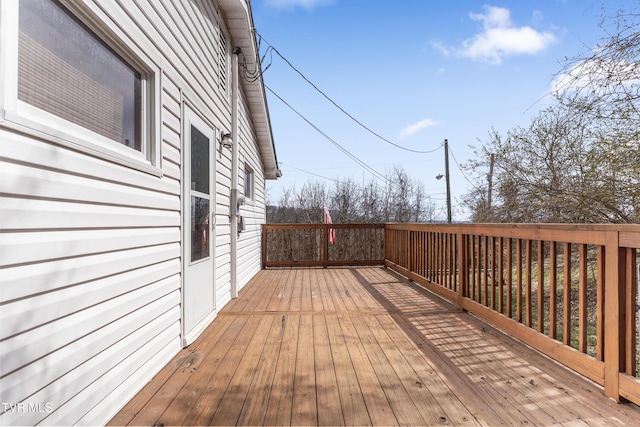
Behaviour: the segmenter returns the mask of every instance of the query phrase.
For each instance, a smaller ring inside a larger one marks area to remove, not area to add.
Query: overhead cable
[[[310,85],[319,93],[344,114],[361,127],[379,139],[402,150],[420,154],[427,154],[432,153],[438,150],[440,146],[434,149],[424,151],[411,149],[397,144],[382,136],[368,127],[352,115],[339,105],[324,92],[320,89],[299,70],[259,33],[254,29],[255,33],[259,37],[260,41],[264,41],[268,46],[265,56],[268,53],[274,52]]]
[[[306,122],[325,138],[345,154],[373,175],[373,176],[387,184],[392,184],[385,175],[383,175],[364,162],[330,137],[313,123],[294,108],[287,102],[270,88],[268,85],[264,84],[264,87],[268,90],[296,114]]]
[[[475,188],[475,189],[480,190],[480,188],[476,185],[469,179],[464,171],[458,162],[455,156],[452,151],[450,145],[449,147],[449,152],[453,158],[458,168],[467,182]]]

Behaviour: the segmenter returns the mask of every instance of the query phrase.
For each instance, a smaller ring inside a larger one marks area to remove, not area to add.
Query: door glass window
[[[210,256],[210,226],[209,222],[210,204],[210,139],[192,124],[190,129],[191,159],[191,253],[191,262],[206,258]]]
[[[209,139],[193,125],[191,127],[191,190],[206,194],[209,194]]]
[[[210,207],[210,202],[208,199],[196,196],[191,196],[191,262],[209,257],[210,246],[209,242],[210,234],[209,213]]]

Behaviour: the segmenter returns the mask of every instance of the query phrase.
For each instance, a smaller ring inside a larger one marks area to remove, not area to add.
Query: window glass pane
[[[141,74],[135,70],[96,37],[91,31],[69,14],[58,3],[51,0],[20,0],[19,18],[18,98],[23,101],[137,150],[142,151],[141,130]]]
[[[191,261],[195,261],[209,257],[209,240],[210,236],[209,217],[209,205],[210,201],[207,199],[195,196],[191,196]]]
[[[253,171],[249,166],[245,165],[244,184],[244,194],[247,199],[252,199],[253,197]]]
[[[191,189],[202,193],[209,194],[209,139],[193,125],[191,127]]]

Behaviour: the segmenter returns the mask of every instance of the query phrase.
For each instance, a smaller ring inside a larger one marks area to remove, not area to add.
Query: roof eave
[[[241,80],[241,84],[244,92],[257,140],[258,147],[264,164],[265,179],[276,179],[281,175],[278,166],[275,145],[271,125],[265,89],[261,78],[253,81]],[[243,60],[249,70],[261,70],[257,41],[254,29],[250,0],[217,0],[223,10],[232,45],[232,51],[239,47],[244,55]]]

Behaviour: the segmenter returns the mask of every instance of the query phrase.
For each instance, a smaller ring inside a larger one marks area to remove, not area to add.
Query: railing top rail
[[[407,227],[414,228],[430,228],[437,227],[459,229],[463,230],[510,229],[514,229],[537,230],[542,229],[572,231],[617,231],[640,232],[640,224],[575,224],[553,223],[461,223],[457,224],[431,223],[386,223],[385,226],[389,228],[401,228],[406,229]]]
[[[384,228],[386,224],[382,223],[370,223],[346,224],[342,223],[326,224],[319,223],[313,224],[289,223],[280,223],[276,224],[264,224],[265,229],[323,229],[327,227],[338,229],[346,229],[369,228]]]
[[[491,236],[497,237],[555,241],[603,245],[605,241],[605,234],[611,232],[619,232],[626,242],[637,242],[640,238],[640,225],[594,224],[484,224],[477,223],[467,224],[388,223],[385,228],[392,230],[427,231],[446,233]]]

